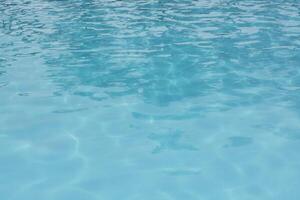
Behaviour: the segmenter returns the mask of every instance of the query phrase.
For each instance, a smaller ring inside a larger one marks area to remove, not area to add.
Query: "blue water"
[[[0,200],[300,200],[300,1],[294,0],[115,0],[0,0]]]

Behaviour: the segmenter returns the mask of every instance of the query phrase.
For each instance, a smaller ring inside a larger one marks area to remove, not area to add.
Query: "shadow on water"
[[[43,34],[43,29],[47,29],[47,26],[41,18],[41,14],[43,11],[42,7],[38,8],[30,1],[15,1],[1,0],[0,3],[0,78],[5,77],[2,75],[8,74],[9,69],[16,67],[16,61],[18,61],[25,57],[32,58],[32,56],[36,55],[40,53],[36,48],[35,42],[39,40]],[[13,81],[13,80],[1,82],[4,80],[0,80],[0,86],[4,86]]]
[[[215,88],[209,79],[201,76],[208,76],[207,68],[214,61],[207,49],[199,48],[196,33],[190,35],[188,19],[179,24],[173,21],[172,17],[176,17],[175,13],[180,9],[172,4],[173,8],[167,8],[170,5],[159,2],[155,5],[141,1],[140,5],[115,1],[108,4],[103,3],[95,4],[89,1],[84,8],[81,4],[80,9],[73,5],[63,11],[69,13],[57,23],[55,32],[49,36],[50,40],[46,42],[45,48],[52,49],[50,53],[45,58],[49,67],[50,77],[61,86],[61,91],[68,91],[74,94],[88,96],[95,99],[95,96],[99,96],[112,98],[133,95],[141,97],[144,102],[157,105],[164,105],[187,98],[200,96]],[[103,95],[99,95],[89,90],[101,87]],[[122,8],[121,4],[126,4]]]
[[[220,94],[235,97],[222,103],[232,107],[257,103],[271,100],[276,92],[272,89],[276,85],[280,87],[282,79],[268,79],[265,75],[284,73],[292,69],[281,68],[282,64],[295,65],[299,60],[296,49],[292,54],[274,54],[273,46],[282,46],[297,47],[291,43],[292,37],[285,33],[282,26],[274,27],[265,1],[258,4],[259,13],[255,16],[245,13],[247,6],[242,3],[231,3],[229,8],[224,8],[224,2],[205,2],[200,6],[198,1],[180,2],[174,3],[161,1],[155,2],[142,1],[134,2],[110,1],[89,1],[72,3],[56,1],[61,9],[50,13],[58,18],[54,30],[49,34],[43,43],[47,53],[44,57],[49,68],[49,77],[61,87],[58,95],[65,92],[88,97],[97,100],[130,96],[137,96],[147,103],[161,106],[191,98]],[[210,11],[212,7],[219,11],[219,16]],[[264,22],[256,25],[255,19]],[[278,4],[270,10],[277,11]]]

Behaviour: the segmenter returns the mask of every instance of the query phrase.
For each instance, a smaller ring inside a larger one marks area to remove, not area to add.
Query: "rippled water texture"
[[[300,1],[294,0],[75,0],[0,0],[0,200],[255,200],[300,200]]]

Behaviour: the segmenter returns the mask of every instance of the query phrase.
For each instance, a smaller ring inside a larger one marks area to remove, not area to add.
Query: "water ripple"
[[[130,199],[280,199],[299,200],[299,178],[300,98],[300,5],[298,0],[164,0],[139,0],[131,1],[109,0],[0,0],[0,180],[0,199]]]

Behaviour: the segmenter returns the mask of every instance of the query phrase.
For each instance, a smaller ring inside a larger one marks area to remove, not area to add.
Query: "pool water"
[[[116,0],[0,0],[0,200],[255,200],[300,200],[300,1],[293,0]]]

